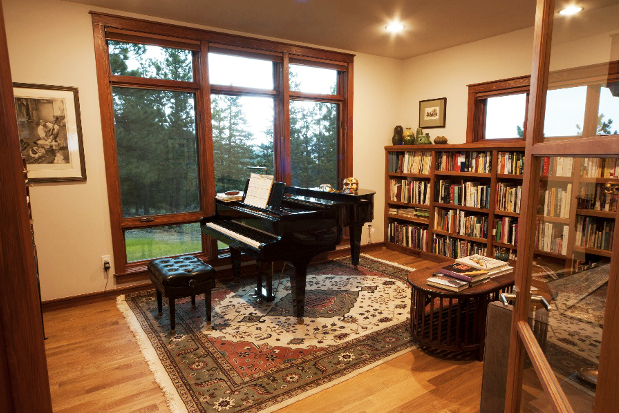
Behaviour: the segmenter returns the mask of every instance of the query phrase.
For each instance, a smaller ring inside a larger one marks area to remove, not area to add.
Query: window
[[[93,13],[101,112],[115,265],[118,275],[139,273],[152,258],[190,253],[213,259],[223,246],[200,234],[199,219],[214,213],[214,196],[218,192],[243,188],[251,172],[273,174],[277,180],[291,185],[312,187],[326,182],[337,188],[344,177],[352,175],[351,132],[352,119],[350,110],[352,55],[195,29]]]
[[[524,140],[524,132],[526,119],[529,84],[529,76],[469,85],[469,108],[467,130],[467,142],[501,142],[519,140]]]

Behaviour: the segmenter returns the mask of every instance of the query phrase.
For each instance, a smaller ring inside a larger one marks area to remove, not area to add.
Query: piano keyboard
[[[265,243],[274,241],[276,237],[271,237],[253,228],[247,227],[236,222],[232,221],[220,221],[220,224],[209,222],[204,225],[225,235],[248,245],[259,250]]]

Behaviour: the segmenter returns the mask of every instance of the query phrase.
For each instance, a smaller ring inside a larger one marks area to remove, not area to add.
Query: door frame
[[[535,223],[538,200],[537,181],[541,165],[541,155],[578,156],[599,156],[619,153],[619,137],[603,137],[556,142],[539,142],[543,135],[545,102],[550,60],[550,50],[555,7],[555,0],[537,0],[528,117],[526,130],[525,165],[523,181],[523,195],[519,225],[518,258],[515,271],[515,282],[518,293],[512,318],[505,404],[505,413],[519,412],[523,377],[523,362],[528,355],[545,392],[549,397],[555,412],[573,412],[571,407],[528,324],[528,317],[534,244],[531,240],[535,233]],[[619,370],[619,354],[611,345],[619,343],[619,300],[606,300],[604,323],[600,353],[598,382],[593,411],[597,413],[619,412],[616,396],[619,392],[619,377],[613,373]],[[607,297],[619,297],[619,248],[615,248],[612,253]],[[619,230],[615,230],[613,244],[619,247]],[[599,145],[600,139],[604,140],[604,145]]]

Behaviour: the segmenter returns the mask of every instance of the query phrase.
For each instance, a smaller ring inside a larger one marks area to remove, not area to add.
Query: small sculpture
[[[432,143],[429,136],[429,133],[423,134],[423,132],[422,128],[417,128],[417,132],[415,140],[415,144],[418,145],[430,144]]]
[[[437,144],[447,144],[448,141],[446,137],[444,136],[436,136],[434,140],[434,143]]]
[[[413,132],[411,128],[406,128],[404,135],[404,142],[403,140],[404,145],[414,145],[415,137]]]
[[[328,184],[321,184],[319,187],[321,191],[328,192],[333,192],[335,191],[330,184],[326,183]]]
[[[403,127],[399,125],[396,125],[394,129],[394,134],[392,138],[392,144],[395,145],[402,145],[403,143]]]
[[[353,194],[357,194],[358,190],[359,183],[357,179],[353,177],[348,177],[350,178],[345,178],[343,182],[343,193]]]

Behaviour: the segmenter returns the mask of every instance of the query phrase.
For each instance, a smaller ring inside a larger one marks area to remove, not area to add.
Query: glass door
[[[568,4],[552,0],[538,0],[530,99],[526,137],[525,172],[523,190],[527,195],[521,207],[516,282],[515,310],[513,314],[505,412],[617,412],[619,358],[614,350],[619,342],[619,307],[617,300],[619,260],[619,235],[615,230],[618,216],[619,184],[619,15],[619,0],[570,3],[581,11],[571,14],[563,12]],[[550,311],[542,309],[540,296],[550,303]]]

